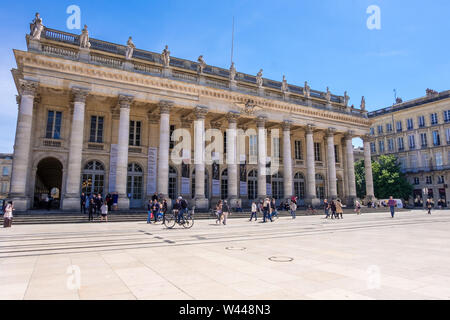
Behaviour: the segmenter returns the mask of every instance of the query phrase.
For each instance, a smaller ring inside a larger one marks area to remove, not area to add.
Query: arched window
[[[257,174],[258,176],[257,170],[253,170],[249,172],[248,177],[248,199],[251,200],[257,199],[258,179]]]
[[[175,168],[171,167],[169,167],[169,182],[168,187],[169,185],[168,191],[170,200],[171,199],[176,199],[177,197],[177,184],[178,174]]]
[[[206,199],[209,199],[209,190],[208,186],[209,176],[207,170],[205,170],[205,191],[204,191]],[[191,184],[192,190],[192,199],[196,198],[195,197],[195,169],[192,174],[192,186]]]
[[[284,195],[284,188],[283,175],[279,172],[275,173],[277,174],[272,175],[272,197],[278,200],[281,199],[283,199]]]
[[[305,198],[305,179],[303,174],[299,172],[295,174],[294,179],[294,192],[295,196],[297,196],[299,200],[304,200]]]
[[[222,172],[221,179],[221,199],[224,200],[228,198],[228,170],[226,169]]]
[[[317,198],[322,200],[325,199],[325,184],[323,176],[321,174],[317,174],[315,175],[316,181],[316,194]]]
[[[138,208],[142,206],[143,194],[143,169],[139,164],[135,163],[131,163],[128,165],[127,186],[127,194],[130,200],[130,208]]]
[[[104,164],[96,160],[87,163],[84,168],[82,175],[82,190],[86,195],[99,194],[103,194],[104,192],[105,169]]]

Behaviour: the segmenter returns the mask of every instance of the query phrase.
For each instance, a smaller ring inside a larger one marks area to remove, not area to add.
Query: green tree
[[[378,161],[372,161],[373,180],[375,197],[379,199],[386,199],[390,196],[399,199],[407,199],[412,195],[413,187],[406,179],[405,174],[401,172],[398,160],[395,156],[391,155],[388,156],[384,155],[379,157]],[[364,161],[362,160],[355,163],[355,173],[357,192],[358,197],[363,198],[366,196],[366,185],[365,176]]]

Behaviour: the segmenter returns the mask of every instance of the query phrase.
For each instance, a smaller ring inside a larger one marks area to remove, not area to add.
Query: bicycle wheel
[[[166,227],[166,228],[170,229],[174,228],[174,227],[176,223],[176,218],[175,214],[166,214],[165,217],[164,222],[163,222]]]
[[[193,227],[194,223],[194,219],[192,215],[188,215],[187,217],[183,219],[183,224],[182,224],[185,229],[191,229]]]

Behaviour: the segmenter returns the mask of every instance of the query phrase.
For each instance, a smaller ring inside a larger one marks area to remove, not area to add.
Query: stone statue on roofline
[[[204,69],[206,66],[206,64],[204,60],[202,55],[200,55],[198,59],[198,67],[197,71],[201,74],[202,74]]]
[[[232,62],[230,69],[230,81],[235,81],[236,74],[236,70],[234,62]]]
[[[169,67],[170,63],[170,51],[168,49],[168,45],[166,45],[165,48],[162,53],[161,56],[164,67]]]
[[[80,36],[80,47],[83,48],[89,49],[91,46],[90,42],[89,41],[89,34],[87,25],[84,25],[84,27]]]
[[[350,98],[347,93],[347,91],[345,91],[344,94],[344,104],[347,108],[348,104],[348,103],[350,99]]]
[[[331,101],[331,93],[329,89],[329,87],[327,87],[327,91],[325,95],[326,100],[329,104]]]
[[[127,46],[125,55],[127,60],[131,60],[133,56],[134,50],[136,48],[132,40],[132,37],[130,36],[127,42]]]
[[[304,90],[304,95],[306,98],[310,98],[310,86],[309,86],[307,81],[305,81]]]
[[[36,13],[35,17],[30,25],[30,35],[32,40],[40,40],[42,31],[43,31],[44,27],[42,22],[42,18],[41,18],[39,13]]]
[[[361,105],[360,107],[361,111],[365,111],[366,105],[365,98],[366,97],[362,96]]]
[[[260,69],[260,70],[257,75],[256,80],[258,86],[260,89],[263,85],[263,69]]]
[[[288,86],[287,81],[285,75],[283,75],[282,85],[281,89],[283,92],[287,92],[288,90]]]

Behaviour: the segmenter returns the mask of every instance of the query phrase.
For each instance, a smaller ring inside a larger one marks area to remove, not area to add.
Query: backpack
[[[181,200],[181,205],[182,209],[186,209],[188,206],[186,200],[182,199],[184,200]]]

